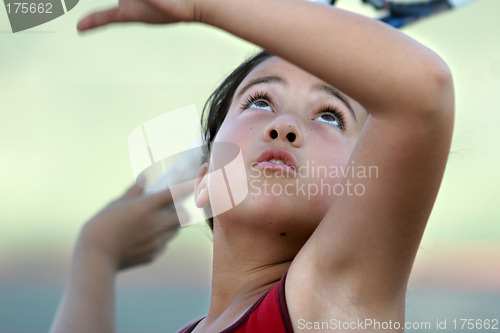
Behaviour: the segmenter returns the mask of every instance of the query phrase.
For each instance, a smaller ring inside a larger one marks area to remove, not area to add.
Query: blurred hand
[[[195,0],[120,0],[117,7],[106,10],[99,11],[86,16],[78,24],[78,30],[83,31],[113,23],[128,22],[141,22],[145,23],[156,24],[194,21],[197,15],[196,10]]]
[[[119,198],[108,205],[84,225],[77,244],[85,251],[92,251],[108,260],[114,268],[118,270],[150,262],[159,255],[166,246],[167,242],[174,236],[179,226],[178,217],[174,209],[166,206],[172,205],[172,197],[170,191],[166,190],[150,195],[144,196],[141,184],[136,184],[130,188]],[[182,215],[186,212],[177,212]]]

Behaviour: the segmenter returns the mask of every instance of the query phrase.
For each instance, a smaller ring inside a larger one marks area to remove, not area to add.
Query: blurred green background
[[[92,0],[82,0],[75,8],[60,18],[35,28],[12,34],[5,9],[0,10],[0,333],[44,332],[48,330],[68,275],[73,245],[82,224],[109,201],[121,193],[133,181],[126,138],[134,128],[157,115],[194,103],[200,112],[207,97],[223,76],[256,50],[254,46],[215,29],[199,25],[151,26],[131,24],[78,35],[75,22],[87,12],[112,5]],[[500,149],[500,37],[500,0],[479,0],[458,10],[446,12],[404,28],[406,33],[438,52],[452,68],[456,89],[456,127],[446,175],[412,274],[407,305],[407,319],[434,322],[438,319],[473,318],[500,318]],[[172,332],[194,317],[203,315],[208,307],[211,259],[210,232],[201,224],[184,228],[164,256],[153,265],[125,272],[118,278],[118,332]],[[339,6],[371,16],[378,15],[357,0],[339,0]]]

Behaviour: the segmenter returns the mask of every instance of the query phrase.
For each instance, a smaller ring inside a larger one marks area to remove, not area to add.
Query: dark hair
[[[203,139],[205,148],[203,162],[208,161],[208,156],[211,148],[211,144],[214,139],[226,116],[230,106],[236,90],[240,84],[256,66],[274,55],[265,50],[263,50],[248,59],[238,66],[215,90],[208,98],[204,106],[202,116]],[[212,217],[207,220],[209,226],[213,231],[213,219]]]

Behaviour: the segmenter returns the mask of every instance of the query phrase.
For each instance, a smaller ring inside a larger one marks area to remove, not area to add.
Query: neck
[[[230,223],[226,221],[222,224],[215,220],[213,241],[214,245],[212,288],[210,307],[206,320],[206,324],[219,320],[233,322],[246,312],[248,308],[279,281],[288,269],[292,261],[300,248],[296,239],[267,231],[263,232],[261,228],[246,227],[238,222]]]

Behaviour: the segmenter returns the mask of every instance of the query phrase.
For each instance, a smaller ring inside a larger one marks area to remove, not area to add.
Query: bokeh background
[[[49,329],[68,275],[73,246],[82,224],[109,201],[121,193],[133,181],[126,138],[135,127],[162,113],[192,104],[201,112],[205,100],[224,75],[256,50],[254,46],[215,29],[201,25],[149,26],[138,24],[107,28],[81,35],[76,32],[76,21],[89,11],[113,5],[113,1],[82,0],[74,9],[58,19],[32,29],[12,34],[4,8],[0,9],[0,333],[26,333],[45,332]],[[407,320],[433,322],[434,333],[436,320],[468,318],[477,319],[500,319],[500,130],[500,0],[479,0],[458,10],[446,12],[404,28],[406,33],[438,52],[452,68],[456,89],[456,124],[451,153],[443,184],[420,249],[411,278],[407,304]],[[210,234],[202,224],[183,228],[165,255],[154,264],[124,272],[118,277],[117,294],[118,332],[173,332],[188,321],[207,312],[209,299],[211,252]],[[379,15],[357,0],[339,0],[339,6],[370,16]],[[168,145],[175,145],[176,139],[172,137]]]

